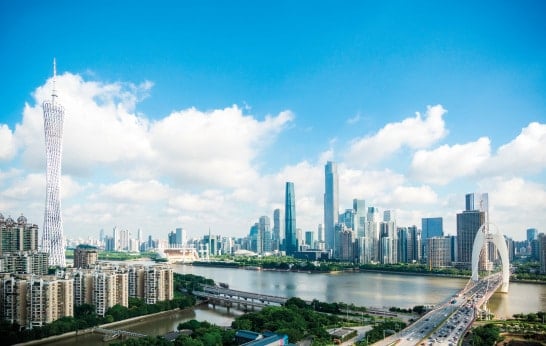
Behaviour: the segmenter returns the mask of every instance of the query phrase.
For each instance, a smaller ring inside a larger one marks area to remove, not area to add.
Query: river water
[[[467,279],[360,272],[319,273],[319,274],[221,268],[173,264],[175,273],[200,275],[212,279],[217,282],[227,283],[232,289],[279,296],[290,297],[296,296],[306,300],[316,299],[320,301],[353,303],[357,306],[378,307],[397,307],[408,308],[418,305],[436,304],[449,298],[466,284]],[[177,328],[178,323],[193,319],[202,321],[206,320],[217,325],[228,326],[235,317],[242,313],[236,310],[227,311],[223,308],[198,307],[192,311],[184,311],[153,319],[125,325],[119,329],[130,330],[149,335],[162,335]],[[489,300],[489,308],[499,318],[507,318],[516,313],[527,313],[541,311],[546,311],[546,285],[517,283],[511,283],[508,294],[497,293]],[[56,341],[54,345],[71,345],[88,346],[102,344],[101,337],[97,335],[85,335],[61,341]]]

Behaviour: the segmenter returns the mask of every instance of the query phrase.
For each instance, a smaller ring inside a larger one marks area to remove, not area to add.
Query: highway
[[[465,288],[464,288],[452,297],[437,305],[418,320],[400,332],[378,342],[373,345],[390,345],[394,344],[407,346],[420,345],[443,345],[452,346],[457,345],[458,341],[463,337],[474,321],[481,306],[500,286],[502,282],[500,274],[495,274],[476,282],[469,281]]]

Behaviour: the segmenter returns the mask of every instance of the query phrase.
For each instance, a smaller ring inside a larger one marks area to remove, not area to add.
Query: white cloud
[[[444,145],[432,150],[420,150],[415,153],[411,165],[411,175],[427,183],[442,184],[446,184],[459,177],[477,174],[490,157],[490,139],[483,137],[476,141],[464,144]]]
[[[10,160],[15,155],[16,151],[16,145],[13,134],[9,127],[4,124],[0,124],[0,160]]]
[[[170,191],[169,187],[155,180],[143,181],[137,181],[126,179],[113,184],[101,186],[98,193],[92,198],[101,199],[105,198],[111,200],[135,203],[150,202],[157,202],[165,199],[170,195]]]
[[[156,163],[160,171],[183,184],[195,184],[234,187],[242,185],[246,182],[253,181],[257,178],[257,173],[252,164],[260,150],[271,142],[280,131],[294,118],[290,112],[282,112],[276,117],[269,116],[263,121],[259,121],[251,116],[243,114],[241,109],[236,106],[205,113],[194,109],[190,109],[174,113],[163,119],[153,124],[150,133],[150,141],[155,153]]]
[[[400,122],[386,124],[383,128],[373,135],[353,140],[346,155],[345,160],[358,167],[365,167],[371,164],[386,158],[400,149],[405,146],[414,149],[426,148],[445,136],[447,132],[443,118],[443,116],[447,111],[440,105],[427,107],[427,112],[423,118],[418,112],[414,118],[407,118]]]
[[[542,231],[546,222],[546,213],[544,213],[544,207],[546,204],[546,186],[542,183],[538,183],[526,180],[522,178],[506,178],[498,177],[483,180],[478,183],[480,191],[488,191],[490,202],[490,221],[498,226],[500,231],[506,234],[513,236],[517,240],[526,238],[524,233],[527,228],[537,228]]]
[[[346,123],[350,125],[353,125],[357,123],[361,120],[361,116],[360,113],[357,113],[357,114],[350,118],[346,120]]]
[[[539,172],[546,167],[546,124],[532,122],[527,127],[523,128],[520,134],[512,141],[500,147],[497,151],[496,155],[488,166],[496,172],[511,173],[534,173]]]
[[[137,111],[138,102],[149,93],[152,84],[104,83],[86,81],[80,76],[65,73],[56,79],[61,102],[65,107],[64,146],[62,187],[63,213],[66,235],[95,236],[100,229],[111,230],[115,225],[135,231],[138,227],[155,237],[165,237],[167,232],[177,227],[185,227],[193,236],[201,236],[211,227],[213,233],[242,236],[261,215],[272,216],[273,210],[284,206],[285,182],[295,182],[297,227],[314,231],[323,220],[324,165],[327,160],[338,161],[340,197],[340,211],[351,207],[353,198],[365,199],[367,206],[396,210],[400,225],[420,224],[420,217],[443,216],[447,231],[453,234],[455,214],[463,208],[464,192],[487,191],[498,222],[513,231],[544,224],[543,207],[546,196],[544,185],[525,180],[516,174],[541,173],[546,165],[545,124],[530,123],[517,138],[500,147],[492,157],[490,139],[485,137],[465,143],[432,147],[448,133],[443,117],[447,111],[441,106],[428,107],[426,114],[385,125],[374,134],[351,141],[347,151],[334,132],[326,150],[308,153],[305,157],[316,157],[316,161],[302,161],[263,173],[259,164],[267,161],[264,148],[274,145],[279,134],[293,124],[295,117],[289,110],[261,119],[247,113],[251,108],[235,106],[207,111],[192,108],[176,111],[152,121]],[[35,104],[25,106],[21,123],[13,131],[0,123],[0,213],[16,215],[23,212],[31,222],[41,224],[45,191],[43,119],[41,104],[50,94],[49,82],[34,92]],[[379,165],[381,159],[416,150],[410,166],[393,168]],[[527,224],[523,215],[539,224]],[[348,153],[338,159],[334,153]]]

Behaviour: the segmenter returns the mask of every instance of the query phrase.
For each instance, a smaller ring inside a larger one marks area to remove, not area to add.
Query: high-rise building
[[[28,328],[31,329],[35,327],[42,327],[62,317],[70,317],[74,316],[74,308],[73,303],[74,299],[73,292],[73,282],[69,279],[62,279],[51,276],[35,277],[31,275],[27,288],[27,310]]]
[[[379,209],[375,207],[369,206],[366,219],[366,228],[365,232],[368,239],[368,257],[370,262],[380,262],[380,250],[379,252],[380,244],[380,216]]]
[[[261,251],[257,253],[272,252],[271,237],[270,220],[268,216],[261,216],[259,219],[259,232],[261,240]]]
[[[538,239],[538,230],[535,228],[530,228],[526,230],[527,237],[527,241],[530,242]]]
[[[148,267],[144,274],[144,299],[147,304],[154,304],[160,301],[171,300],[173,299],[173,272],[170,266],[157,265]]]
[[[357,237],[365,237],[366,215],[365,200],[353,199],[353,208],[355,215],[354,217],[355,221],[354,230]]]
[[[354,233],[352,229],[345,227],[345,225],[339,222],[336,226],[338,241],[337,240],[338,247],[336,252],[339,259],[345,261],[355,261],[354,248]]]
[[[339,211],[339,196],[337,164],[329,160],[325,166],[325,182],[324,205],[324,224],[326,248],[328,250],[336,250],[335,240],[336,242],[335,225],[336,225]]]
[[[434,237],[444,237],[443,230],[443,217],[435,217],[433,218],[421,218],[422,228],[422,235],[423,241],[422,243],[423,247],[422,252],[425,256],[425,260],[429,252],[427,247],[428,243],[427,239]]]
[[[345,212],[341,213],[339,216],[338,223],[341,223],[345,225],[345,227],[350,229],[354,231],[355,229],[355,211],[352,209],[346,209]]]
[[[287,255],[291,255],[296,252],[298,248],[296,230],[296,210],[295,201],[294,182],[286,182],[285,199],[285,251]]]
[[[319,242],[324,242],[325,240],[324,228],[324,224],[320,223],[322,224],[318,224],[317,231],[317,238]]]
[[[36,251],[38,248],[38,225],[27,223],[27,219],[22,215],[18,218],[16,223],[10,216],[6,220],[1,213],[0,216],[0,255],[16,252],[27,251]]]
[[[306,231],[305,234],[305,243],[310,247],[314,247],[314,232],[312,231]]]
[[[279,209],[275,209],[273,213],[273,219],[272,240],[272,249],[273,251],[278,250],[280,249],[281,237],[282,232],[281,231],[281,210]]]
[[[422,235],[424,239],[435,237],[444,237],[443,226],[443,217],[434,217],[432,218],[422,218]]]
[[[539,245],[539,251],[540,273],[542,274],[546,274],[546,234],[542,233],[541,233],[537,236],[538,240],[537,238]]]
[[[127,307],[129,294],[128,283],[128,272],[120,272],[112,270],[106,270],[104,271],[93,271],[93,277],[92,300],[96,310],[97,315],[101,316],[105,316],[106,311],[111,307],[117,304]]]
[[[443,268],[451,266],[452,262],[451,245],[451,241],[452,237],[446,236],[448,237],[431,237],[427,239],[428,246],[427,246],[429,253],[427,254],[428,264],[429,268]]]
[[[467,210],[457,214],[457,253],[458,257],[457,261],[464,267],[470,268],[472,260],[472,256],[473,244],[476,234],[481,226],[484,224],[486,219],[485,212],[477,210],[468,211]]]
[[[86,245],[80,244],[82,245],[78,245],[74,251],[74,261],[73,268],[89,268],[96,264],[98,260],[98,249],[94,246]]]
[[[60,187],[62,152],[62,142],[64,113],[64,109],[60,104],[56,103],[57,94],[55,89],[56,75],[56,66],[54,61],[53,90],[51,101],[44,101],[43,106],[46,158],[46,194],[45,211],[42,244],[42,250],[49,254],[49,264],[52,266],[66,267],[66,262],[64,244],[63,226],[61,212]]]
[[[175,232],[176,236],[176,241],[179,247],[184,247],[186,246],[187,236],[186,231],[182,228],[176,228]]]
[[[465,195],[465,210],[468,211],[477,210],[485,212],[487,214],[489,210],[488,205],[488,193],[470,193]],[[486,221],[488,221],[488,218],[486,214]]]

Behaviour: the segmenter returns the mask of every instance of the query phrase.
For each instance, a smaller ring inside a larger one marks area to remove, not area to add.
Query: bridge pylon
[[[500,290],[503,293],[507,293],[509,286],[509,276],[510,276],[508,251],[503,234],[495,227],[495,232],[490,232],[490,227],[492,224],[488,223],[484,223],[477,232],[473,243],[472,258],[472,281],[479,281],[479,272],[478,267],[481,251],[489,243],[493,243],[500,255],[502,267],[502,284]]]

